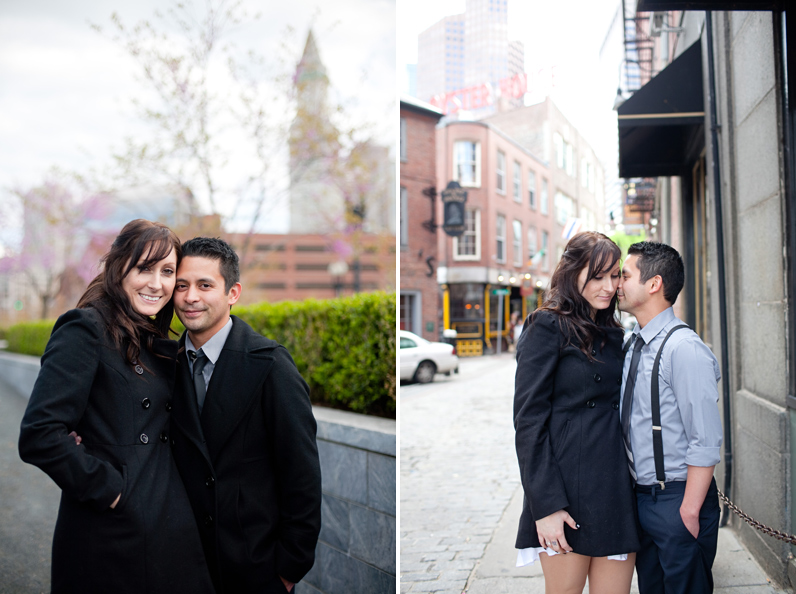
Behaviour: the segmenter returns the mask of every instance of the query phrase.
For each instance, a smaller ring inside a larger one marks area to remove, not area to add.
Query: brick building
[[[402,98],[400,104],[401,149],[400,184],[400,257],[401,261],[400,328],[411,331],[433,341],[440,339],[439,314],[439,288],[436,277],[436,270],[440,260],[437,251],[437,220],[435,211],[436,179],[435,163],[436,159],[435,127],[442,114],[437,108],[412,98]]]
[[[440,191],[451,181],[456,181],[469,192],[465,206],[465,231],[460,237],[450,237],[440,231],[438,235],[439,266],[436,276],[442,290],[443,327],[457,329],[457,350],[461,356],[481,354],[496,347],[498,335],[498,310],[503,311],[500,333],[504,348],[509,340],[511,321],[521,321],[538,303],[541,291],[549,285],[549,276],[555,263],[550,252],[553,245],[554,215],[552,202],[551,167],[499,129],[487,122],[448,121],[437,128],[437,184]],[[442,203],[437,203],[437,220],[441,222],[443,214]],[[509,291],[504,295],[493,294],[497,288]]]
[[[264,301],[302,300],[309,298],[325,299],[350,295],[358,291],[395,290],[395,237],[390,234],[362,234],[356,237],[342,238],[317,234],[230,234],[225,236],[238,254],[241,261],[241,277],[243,291],[240,303],[244,305]]]

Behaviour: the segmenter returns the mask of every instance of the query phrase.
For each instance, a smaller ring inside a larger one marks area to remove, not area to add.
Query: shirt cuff
[[[714,466],[720,462],[721,458],[720,451],[720,447],[710,447],[689,445],[686,453],[685,460],[686,465],[690,466],[705,467],[709,467]]]

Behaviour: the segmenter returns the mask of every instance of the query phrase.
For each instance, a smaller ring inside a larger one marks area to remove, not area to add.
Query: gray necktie
[[[642,348],[645,344],[643,339],[639,333],[636,337],[630,366],[626,380],[623,401],[621,423],[624,442],[629,463],[629,467],[634,480],[637,478],[635,471],[630,436],[630,418],[634,388]]]
[[[193,380],[200,414],[201,413],[206,394],[206,384],[202,373],[204,368],[208,361],[207,357],[203,352],[201,348],[197,351],[188,350],[188,355],[193,363]]]

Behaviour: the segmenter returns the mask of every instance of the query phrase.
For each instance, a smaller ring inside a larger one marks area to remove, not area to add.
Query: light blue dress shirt
[[[718,394],[717,383],[720,378],[719,364],[713,354],[692,329],[681,329],[672,334],[665,346],[661,358],[659,372],[660,407],[666,481],[687,480],[687,466],[711,467],[719,463],[722,440],[722,427],[718,407]],[[638,484],[649,485],[657,483],[652,442],[651,375],[655,357],[668,331],[683,322],[676,317],[671,307],[659,314],[642,329],[637,324],[633,331],[634,335],[640,334],[645,343],[641,351],[630,416],[630,436]],[[623,381],[620,395],[624,398],[625,384],[632,357],[632,347],[626,351],[623,372]]]
[[[200,348],[208,359],[202,372],[206,388],[209,383],[211,377],[216,363],[222,351],[229,334],[232,328],[232,319],[230,318],[227,323]],[[189,336],[186,332],[185,345],[185,351],[198,350],[191,341]],[[193,374],[193,361],[188,357],[189,364],[191,375]]]

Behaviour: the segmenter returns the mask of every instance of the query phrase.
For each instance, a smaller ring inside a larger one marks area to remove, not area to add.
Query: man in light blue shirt
[[[634,315],[637,321],[624,363],[620,408],[630,471],[636,483],[642,549],[637,553],[636,564],[640,594],[709,593],[713,591],[712,566],[717,547],[719,507],[713,471],[720,458],[722,428],[717,404],[719,369],[717,359],[695,332],[685,327],[668,334],[683,322],[674,316],[672,306],[684,283],[684,266],[679,253],[666,244],[642,242],[629,247],[618,290],[619,308]],[[661,351],[658,374],[659,421],[655,422],[653,369],[658,351]]]

